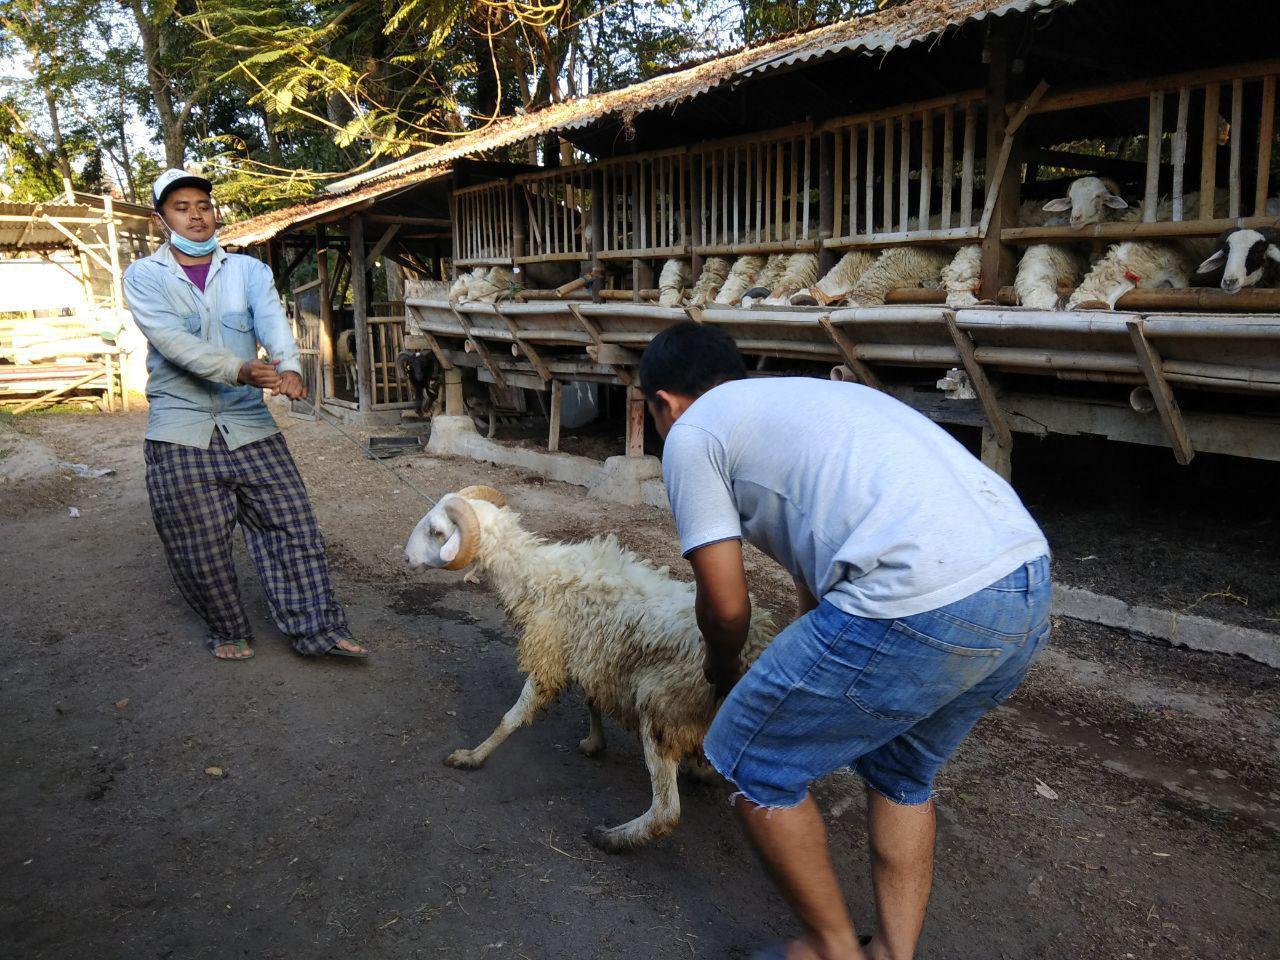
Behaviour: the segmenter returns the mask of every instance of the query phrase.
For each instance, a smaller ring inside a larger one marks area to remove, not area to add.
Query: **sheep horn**
[[[490,503],[500,508],[505,507],[506,503],[504,496],[494,488],[484,485],[471,485],[457,492],[457,496],[467,499],[480,500]]]
[[[475,512],[467,501],[459,494],[445,499],[442,504],[446,516],[455,526],[460,536],[460,544],[457,556],[450,562],[444,565],[445,570],[461,570],[470,565],[478,552],[480,533],[479,522]]]

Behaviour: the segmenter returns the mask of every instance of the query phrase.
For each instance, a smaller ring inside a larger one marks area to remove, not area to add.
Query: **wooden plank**
[[[584,315],[576,304],[570,303],[567,305],[570,312],[592,340],[597,348],[607,347],[599,327],[590,319]],[[611,367],[614,373],[623,385],[630,387],[633,383],[633,379],[626,367],[619,365]]]
[[[911,139],[911,119],[908,115],[900,118],[900,130],[899,139],[900,143],[898,176],[899,180],[899,229],[905,233],[909,228],[909,212],[910,161]],[[928,225],[922,225],[925,229]]]
[[[644,431],[645,401],[643,393],[635,386],[628,386],[627,391],[626,452],[627,457],[644,457]]]
[[[1161,371],[1162,359],[1144,335],[1142,320],[1127,320],[1126,325],[1140,366],[1156,404],[1158,414],[1168,436],[1178,463],[1185,465],[1190,463],[1195,454],[1175,396]]]
[[[984,369],[977,359],[973,342],[968,332],[960,330],[956,324],[954,310],[941,311],[944,323],[982,406],[996,451],[983,450],[983,461],[1000,473],[1005,479],[1009,479],[1010,456],[1013,443],[1010,428],[999,403],[997,395]],[[984,449],[988,445],[984,436]]]
[[[1158,222],[1154,223],[1128,222],[1099,223],[1076,229],[1068,227],[1014,227],[1001,231],[1002,241],[1009,243],[1033,243],[1058,241],[1075,242],[1091,239],[1103,240],[1148,239],[1183,237],[1212,237],[1226,230],[1238,227],[1253,229],[1276,226],[1277,216],[1222,218],[1211,220],[1191,220],[1179,222]]]
[[[1182,87],[1228,82],[1237,78],[1252,79],[1280,73],[1280,59],[1268,60],[1171,74],[1121,83],[1060,91],[1041,102],[1036,112],[1040,114],[1089,106],[1140,99],[1155,91],[1177,89]]]
[[[472,328],[464,314],[457,309],[456,305],[450,303],[450,309],[466,334],[469,341],[484,365],[488,369],[496,384],[505,389],[507,384],[502,372],[494,360],[486,345],[481,339],[474,335]]]
[[[519,325],[495,303],[494,311],[509,329],[516,345],[524,354],[544,382],[548,382],[552,380],[551,372],[537,350],[522,337]]]
[[[1232,218],[1240,216],[1241,210],[1241,185],[1240,181],[1243,132],[1243,81],[1238,79],[1233,82],[1232,91],[1232,110],[1229,145],[1230,143],[1228,186],[1229,193],[1228,208],[1228,216]]]
[[[1151,93],[1148,106],[1148,135],[1143,212],[1143,221],[1152,223],[1156,220],[1160,173],[1160,160],[1163,137],[1163,122],[1164,96],[1163,92]]]
[[[400,228],[400,224],[391,224],[386,230],[369,253],[368,258],[368,262],[372,264],[377,262]]]
[[[921,115],[921,154],[919,212],[919,229],[926,230],[930,228],[933,176],[933,129],[934,123],[932,110],[926,108]]]
[[[977,123],[976,114],[973,103],[967,103],[965,109],[965,119],[963,137],[960,209],[960,226],[973,225],[973,202]]]
[[[551,379],[548,448],[549,452],[558,452],[560,443],[561,417],[563,385],[560,380]]]
[[[875,193],[874,188],[876,132],[876,126],[873,122],[867,125],[867,145],[866,162],[864,166],[865,173],[864,196],[864,215],[865,233],[869,236],[875,232],[874,221],[874,201]]]
[[[1254,202],[1254,216],[1265,216],[1268,196],[1276,109],[1276,75],[1268,75],[1262,81],[1260,124],[1257,161],[1257,178]]]
[[[72,391],[88,384],[104,375],[104,369],[97,369],[37,398],[26,401],[13,408],[12,413],[19,414],[51,401]]]
[[[941,208],[941,216],[940,227],[945,230],[951,227],[954,182],[955,178],[954,167],[954,124],[955,110],[951,106],[945,109],[943,133]]]
[[[883,384],[866,363],[860,358],[857,344],[844,329],[833,324],[829,314],[824,313],[819,318],[819,322],[839,351],[846,364],[862,384],[877,390],[884,391]]]
[[[1218,84],[1211,84],[1205,88],[1205,95],[1203,119],[1199,219],[1209,220],[1214,218],[1219,120],[1219,112],[1221,89]]]
[[[895,126],[892,119],[886,119],[883,123],[884,154],[883,169],[882,200],[883,204],[882,221],[884,232],[894,232],[894,192]]]
[[[785,166],[784,162],[785,150],[785,142],[778,142],[774,144],[775,176],[774,186],[775,226],[773,238],[779,240],[783,239],[785,214],[784,210],[785,194]]]
[[[866,123],[877,123],[887,118],[896,118],[905,114],[917,114],[927,110],[957,109],[965,104],[982,100],[986,91],[980,87],[968,90],[921,101],[912,102],[853,115],[840,116],[824,122],[819,129],[839,129]]]
[[[1001,191],[1016,188],[1016,182],[1008,182],[1005,176],[1016,140],[1017,131],[1049,88],[1047,82],[1041,81],[1016,112],[1005,127],[997,160],[993,166],[989,163],[985,174],[986,184],[986,198],[978,235],[985,237],[997,204],[1001,197]],[[988,146],[992,142],[989,135]]]
[[[808,239],[810,232],[810,198],[812,186],[812,178],[813,158],[812,153],[813,141],[811,137],[805,137],[804,142],[804,151],[802,185],[802,205],[801,226],[799,232],[801,238]]]

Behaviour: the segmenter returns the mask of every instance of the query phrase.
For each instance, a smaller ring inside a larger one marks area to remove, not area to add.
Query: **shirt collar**
[[[187,279],[185,273],[173,254],[171,245],[166,242],[154,254],[155,258],[164,263],[172,274],[183,279]],[[227,258],[227,254],[219,244],[214,250],[206,279],[206,287],[218,272],[222,264]]]

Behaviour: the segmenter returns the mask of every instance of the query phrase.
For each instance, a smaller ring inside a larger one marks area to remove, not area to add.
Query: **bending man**
[[[705,671],[724,701],[703,745],[708,759],[734,786],[739,822],[804,928],[802,938],[757,954],[761,960],[908,960],[914,955],[932,882],[934,829],[933,779],[981,716],[1013,693],[1048,634],[1050,583],[1046,540],[1011,488],[933,422],[892,398],[863,386],[805,378],[749,379],[732,338],[715,327],[680,323],[655,337],[640,361],[641,384],[664,444],[663,471],[681,542],[697,580],[696,616],[706,644]],[[860,946],[831,863],[823,820],[808,790],[810,782],[850,765],[868,786],[868,825],[878,926]],[[795,579],[799,614],[741,679],[740,658],[751,611],[740,543],[745,538],[781,564]]]
[[[123,284],[133,318],[150,344],[147,355],[149,415],[145,443],[146,479],[154,519],[178,591],[208,626],[206,645],[217,660],[251,659],[251,628],[241,603],[232,554],[232,531],[239,522],[259,574],[276,624],[300,653],[365,657],[366,651],[352,640],[345,614],[333,596],[322,539],[302,479],[261,392],[305,399],[298,349],[266,265],[251,257],[225,253],[218,244],[210,181],[173,168],[162,174],[153,185],[154,221],[169,239],[156,253],[129,266]],[[266,348],[270,361],[257,360],[258,344]]]

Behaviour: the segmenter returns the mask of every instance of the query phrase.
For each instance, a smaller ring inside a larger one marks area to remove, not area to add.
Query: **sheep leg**
[[[518,727],[531,723],[540,707],[544,705],[545,697],[541,695],[535,680],[531,675],[526,680],[523,688],[516,702],[504,715],[498,725],[487,739],[473,749],[459,749],[450,754],[444,762],[449,766],[464,769],[478,769],[493,751],[507,739]]]
[[[703,756],[699,750],[699,753],[688,756],[682,761],[680,769],[694,779],[704,784],[712,786],[723,786],[728,783]]]
[[[579,742],[578,749],[584,755],[590,757],[596,756],[604,750],[606,746],[605,736],[600,712],[594,703],[588,699],[587,704],[589,715],[590,728],[588,736]]]
[[[680,756],[670,755],[662,750],[653,734],[651,725],[646,718],[641,718],[641,739],[647,766],[651,776],[652,792],[651,806],[642,816],[616,827],[595,826],[586,837],[594,845],[605,852],[616,853],[633,849],[673,831],[678,823],[680,815],[680,802],[677,781]]]

